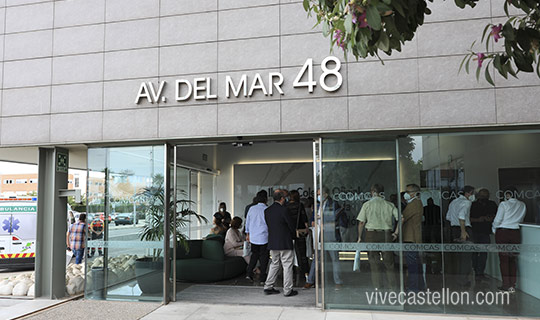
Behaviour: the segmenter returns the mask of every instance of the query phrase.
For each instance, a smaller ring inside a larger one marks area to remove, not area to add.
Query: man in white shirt
[[[250,262],[247,269],[247,279],[253,281],[254,272],[253,272],[258,260],[260,263],[260,268],[261,272],[259,281],[263,283],[265,282],[267,274],[266,274],[269,261],[268,238],[268,228],[265,219],[264,211],[268,207],[266,206],[267,198],[262,194],[256,196],[254,200],[258,203],[250,207],[247,214],[245,226],[246,240],[250,242],[251,246],[251,255]]]
[[[526,214],[526,205],[521,201],[516,199],[517,189],[512,186],[505,188],[504,193],[505,201],[501,202],[498,208],[497,213],[492,225],[493,231],[495,235],[496,244],[521,244],[520,224],[523,220]],[[499,289],[503,291],[515,292],[517,265],[517,257],[520,252],[499,252],[500,267],[503,283]]]
[[[468,241],[472,241],[472,229],[470,221],[470,209],[475,198],[475,188],[468,185],[464,187],[460,196],[449,204],[446,220],[450,221],[451,231],[451,238],[453,242],[460,243]],[[472,268],[472,253],[468,252],[464,252],[460,253],[454,253],[448,254],[449,258],[449,274],[457,275],[454,283],[462,287],[467,287],[471,284],[468,278]]]
[[[358,223],[358,242],[363,241],[362,236],[365,228],[365,237],[364,241],[368,243],[389,243],[393,241],[393,232],[392,219],[399,219],[397,208],[391,203],[383,198],[384,188],[381,184],[375,184],[371,186],[371,199],[363,204],[361,209],[357,217]],[[382,289],[383,284],[382,279],[383,271],[386,275],[387,285],[390,290],[397,290],[397,281],[394,269],[394,255],[393,251],[368,251],[368,258],[370,266],[373,289]]]

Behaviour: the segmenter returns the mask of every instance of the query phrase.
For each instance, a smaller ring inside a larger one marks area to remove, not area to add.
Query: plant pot
[[[163,291],[163,258],[159,258],[155,260],[151,257],[143,257],[145,258],[140,258],[135,261],[135,273],[138,284],[141,290],[145,294],[161,294]]]

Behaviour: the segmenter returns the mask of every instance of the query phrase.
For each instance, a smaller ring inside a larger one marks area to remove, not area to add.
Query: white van
[[[0,198],[0,268],[17,267],[30,267],[34,265],[35,261],[36,228],[37,220],[37,197],[30,198]]]

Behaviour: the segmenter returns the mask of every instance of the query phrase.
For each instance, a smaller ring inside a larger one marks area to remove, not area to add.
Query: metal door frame
[[[315,217],[314,222],[315,226],[314,239],[314,258],[313,263],[316,263],[315,268],[316,272],[315,277],[315,283],[316,297],[315,306],[324,309],[324,262],[318,249],[319,235],[316,229],[320,230],[321,238],[321,249],[320,253],[323,253],[323,237],[322,206],[317,209],[316,194],[317,190],[322,184],[322,137],[312,138],[313,154],[313,186],[315,202],[314,210],[318,210],[318,212],[314,212]],[[192,144],[178,144],[172,145],[166,144],[166,150],[173,149],[172,155],[174,159],[167,159],[165,170],[169,170],[172,163],[172,191],[172,203],[178,202],[177,195],[177,171],[179,167],[190,171],[196,171],[208,174],[217,175],[218,173],[214,171],[210,172],[201,168],[197,168],[181,164],[177,160],[179,153],[178,148],[188,147],[214,146],[218,143],[196,143]],[[164,297],[164,303],[166,304],[170,301],[176,302],[176,282],[177,276],[175,266],[166,275],[164,272],[164,281],[172,282],[171,297],[168,291],[164,291]],[[170,259],[174,262],[177,256],[176,245],[173,245]],[[172,233],[172,240],[176,239],[176,230],[170,230]],[[321,224],[319,228],[317,214],[321,217]],[[188,195],[191,200],[191,191],[188,189]],[[191,175],[188,176],[189,184],[191,184]],[[174,215],[174,225],[176,225],[176,215]],[[214,197],[216,186],[214,183]],[[319,268],[322,272],[319,276]],[[166,171],[169,175],[171,171]],[[172,279],[169,275],[172,274]]]
[[[317,191],[322,187],[322,138],[320,137],[313,140],[313,164],[314,208],[314,230],[313,234],[314,240],[314,259],[311,263],[315,263],[315,305],[323,310],[324,310],[324,263],[323,259],[324,249],[323,225],[322,212],[322,205],[317,205]],[[321,237],[320,242],[320,252],[319,249],[319,233]],[[319,228],[319,216],[321,224]],[[320,276],[319,275],[319,268],[321,269]]]

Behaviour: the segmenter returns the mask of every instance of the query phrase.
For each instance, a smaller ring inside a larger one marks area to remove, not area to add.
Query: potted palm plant
[[[163,175],[156,175],[153,180],[153,185],[142,189],[137,195],[142,200],[146,203],[145,218],[145,224],[139,235],[141,241],[154,242],[160,242],[164,239],[165,207],[165,192]],[[136,260],[135,265],[135,272],[137,281],[142,292],[146,294],[152,294],[161,293],[163,289],[163,262],[162,253],[163,249],[154,248],[151,255]],[[176,244],[181,245],[188,250],[188,236],[184,234],[182,229],[186,227],[193,217],[200,222],[208,223],[208,220],[191,209],[191,205],[195,202],[188,200],[177,200],[175,204],[172,199],[169,206],[172,213],[167,215],[167,222],[171,231],[176,229]],[[182,194],[186,195],[186,191],[181,191]]]

